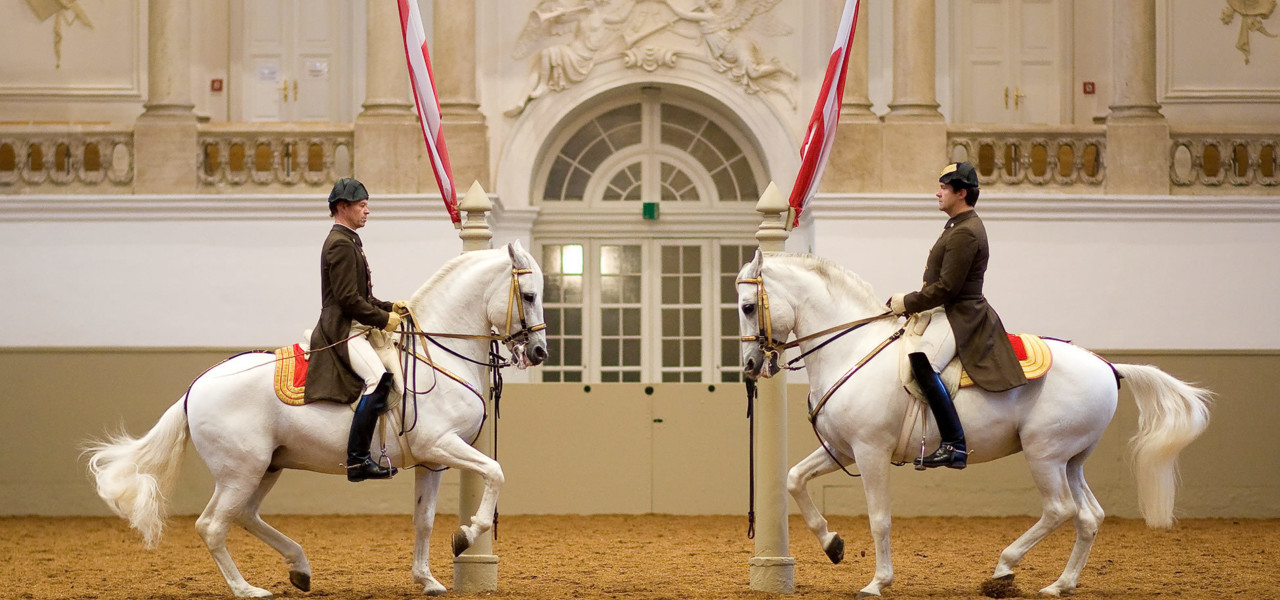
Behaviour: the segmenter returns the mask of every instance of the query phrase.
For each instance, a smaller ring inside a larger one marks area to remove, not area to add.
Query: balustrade
[[[328,186],[341,177],[351,175],[352,169],[353,127],[349,125],[285,123],[262,124],[221,123],[201,125],[198,142],[200,157],[198,177],[202,186],[245,186],[302,185],[320,188]]]
[[[967,161],[973,163],[983,183],[1011,185],[1058,186],[1082,185],[1101,186],[1105,179],[1105,160],[1106,134],[1105,127],[1024,127],[992,129],[987,127],[953,126],[948,128],[948,155],[952,161]]]
[[[0,129],[0,191],[16,188],[26,191],[31,188],[79,186],[97,186],[112,187],[129,186],[133,179],[133,136],[131,128],[91,125],[41,125],[7,126]]]
[[[1258,186],[1280,186],[1280,134],[1250,133],[1194,132],[1172,132],[1170,155],[1170,178],[1173,185],[1179,187],[1203,186],[1210,188]]]

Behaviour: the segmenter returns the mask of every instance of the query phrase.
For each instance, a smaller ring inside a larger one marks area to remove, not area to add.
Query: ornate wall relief
[[[56,68],[60,68],[61,55],[62,28],[64,24],[69,26],[77,22],[83,23],[88,29],[93,29],[93,25],[84,9],[78,5],[77,0],[26,0],[33,12],[40,21],[47,21],[50,17],[54,17],[54,49],[56,60]]]
[[[511,55],[518,60],[532,57],[530,74],[520,102],[505,113],[511,117],[519,116],[530,101],[586,80],[597,61],[621,57],[625,65],[653,72],[662,68],[676,68],[681,57],[698,57],[741,86],[748,93],[771,92],[783,96],[793,108],[795,72],[776,58],[764,54],[757,43],[764,38],[790,35],[791,29],[781,22],[766,16],[781,0],[582,0],[578,2],[543,0],[530,14]]]
[[[1246,65],[1250,62],[1250,32],[1255,31],[1272,38],[1278,37],[1266,30],[1262,21],[1270,17],[1277,5],[1277,0],[1225,0],[1228,6],[1222,10],[1221,21],[1229,26],[1238,12],[1241,16],[1241,26],[1236,46],[1243,54]]]

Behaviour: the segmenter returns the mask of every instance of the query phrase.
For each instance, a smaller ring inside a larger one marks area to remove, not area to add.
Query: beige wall
[[[508,384],[502,408],[500,457],[508,480],[499,507],[506,513],[621,513],[746,514],[747,424],[741,385],[660,384],[648,395],[643,384],[592,384],[590,393],[577,384]],[[121,425],[134,435],[143,433],[199,372],[234,351],[178,349],[105,349],[59,350],[0,348],[1,422],[0,515],[107,515],[91,488],[77,447],[89,438]],[[1186,380],[1199,382],[1220,394],[1211,427],[1184,455],[1177,515],[1184,517],[1280,517],[1280,456],[1269,449],[1280,417],[1280,351],[1114,352],[1103,353],[1115,361],[1153,363]],[[1019,456],[965,470],[917,473],[907,466],[893,471],[894,509],[897,515],[1015,515],[1039,513],[1038,495]],[[335,477],[289,472],[266,500],[264,513],[408,513],[412,496],[412,476],[354,485]],[[1136,409],[1126,392],[1115,421],[1086,469],[1091,485],[1109,515],[1137,517],[1133,477],[1124,458],[1124,445],[1136,426]],[[865,509],[860,483],[839,473],[816,480],[811,488],[821,508],[832,514],[862,514]],[[208,497],[212,479],[191,448],[173,504],[175,514],[197,514]],[[793,463],[816,447],[804,416],[804,385],[792,385],[789,453]],[[457,511],[456,474],[446,475],[440,511]]]

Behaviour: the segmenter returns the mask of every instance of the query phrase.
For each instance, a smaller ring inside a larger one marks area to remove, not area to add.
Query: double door
[[[952,6],[953,28],[951,33],[954,62],[959,76],[953,79],[959,121],[969,123],[1026,124],[1058,124],[1070,122],[1072,79],[1070,69],[1071,3],[1060,0],[960,0]]]
[[[353,34],[352,4],[338,0],[241,0],[232,5],[230,45],[239,57],[233,57],[232,91],[240,91],[232,97],[232,120],[251,122],[348,122],[352,117],[350,60]]]

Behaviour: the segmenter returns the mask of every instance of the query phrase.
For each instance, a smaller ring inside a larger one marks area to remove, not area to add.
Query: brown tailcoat
[[[1026,380],[998,315],[986,302],[982,289],[989,256],[988,241],[983,223],[975,211],[967,211],[950,219],[929,254],[922,290],[905,295],[904,304],[907,312],[919,312],[943,306],[955,336],[958,357],[971,379],[982,388],[994,392],[1004,391],[1025,384]]]
[[[356,401],[365,383],[351,368],[346,340],[353,321],[380,329],[386,326],[393,304],[373,298],[371,276],[360,238],[355,231],[335,223],[326,239],[322,251],[321,274],[322,312],[310,340],[312,352],[306,378],[305,399],[307,403],[321,400],[348,403]],[[331,349],[314,351],[335,344]]]

